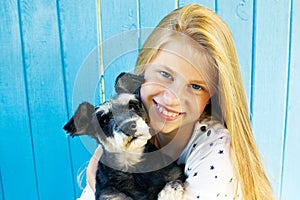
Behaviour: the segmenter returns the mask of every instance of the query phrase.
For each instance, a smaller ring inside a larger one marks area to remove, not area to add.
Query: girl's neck
[[[194,128],[194,124],[193,123],[182,126],[181,128],[176,130],[169,133],[158,133],[152,137],[151,141],[156,147],[160,149],[166,154],[177,160],[177,159],[180,155],[184,149],[188,142],[193,132]]]

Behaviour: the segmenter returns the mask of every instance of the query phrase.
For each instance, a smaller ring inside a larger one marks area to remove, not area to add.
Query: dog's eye
[[[98,112],[97,111],[96,115],[98,119],[98,121],[100,124],[100,126],[103,126],[108,124],[110,120],[110,113],[106,113],[104,112],[106,111],[102,110]]]
[[[109,119],[110,120],[108,115],[102,115],[101,118],[100,123],[101,125],[105,125],[109,123]]]
[[[137,101],[130,101],[128,106],[129,110],[136,111],[140,110],[139,109],[139,102]]]
[[[139,110],[138,109],[137,105],[132,104],[130,105],[129,106],[129,110],[135,111]]]

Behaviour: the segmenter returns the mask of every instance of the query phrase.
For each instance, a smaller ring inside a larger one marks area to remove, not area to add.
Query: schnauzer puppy
[[[88,135],[95,139],[103,147],[103,152],[98,163],[98,169],[96,175],[96,200],[109,199],[123,200],[124,199],[148,200],[161,199],[182,199],[184,177],[182,168],[180,167],[167,156],[160,152],[149,140],[152,135],[152,131],[149,125],[149,118],[147,112],[139,98],[139,87],[144,81],[142,77],[127,73],[123,73],[118,76],[115,86],[117,95],[99,106],[95,107],[86,102],[80,105],[71,119],[64,127],[68,134],[72,136]]]

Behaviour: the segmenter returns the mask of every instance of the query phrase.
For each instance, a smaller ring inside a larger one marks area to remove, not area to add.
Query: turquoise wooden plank
[[[137,3],[135,0],[121,1],[101,0],[101,24],[103,51],[103,63],[105,70],[105,97],[110,98],[114,92],[114,84],[116,76],[122,71],[133,71],[137,55],[138,47],[138,35],[137,12]]]
[[[279,196],[279,188],[281,176],[282,153],[284,134],[286,95],[288,60],[289,16],[289,1],[256,1],[255,42],[255,49],[254,64],[255,68],[253,81],[254,86],[252,100],[253,124],[255,135],[260,151],[262,152],[264,161],[275,192],[277,197]]]
[[[140,0],[139,3],[139,17],[140,31],[139,46],[142,46],[145,41],[151,32],[158,24],[162,19],[164,17],[168,14],[173,10],[177,8],[179,4],[177,0],[170,0],[166,1],[162,0],[160,1],[144,0]]]
[[[56,5],[30,1],[20,1],[23,32],[19,32],[17,2],[8,0],[0,3],[0,70],[0,107],[1,121],[0,125],[1,135],[6,140],[0,140],[0,152],[3,199],[16,199],[21,197],[27,199],[43,199],[54,198],[44,191],[50,187],[66,199],[74,199],[73,184],[76,172],[90,155],[84,143],[79,139],[68,141],[61,128],[71,114],[76,104],[83,100],[93,101],[99,90],[94,88],[99,76],[98,61],[98,51],[93,45],[96,41],[96,28],[94,12],[95,2],[90,2],[84,5],[80,2],[58,1],[58,17],[56,13]],[[295,158],[299,149],[296,143],[299,139],[295,126],[299,107],[299,65],[295,55],[299,54],[299,18],[298,14],[299,2],[293,1],[293,15],[291,40],[290,69],[288,74],[288,54],[289,6],[288,2],[276,2],[272,1],[262,2],[255,1],[254,9],[255,13],[253,46],[254,50],[253,96],[252,97],[253,123],[258,143],[274,185],[275,191],[280,197],[280,184],[282,188],[281,199],[292,199],[295,195],[299,164]],[[155,26],[162,17],[176,7],[176,1],[163,2],[163,4],[173,4],[170,9],[164,6],[153,5],[153,13],[149,13],[147,3],[154,4],[146,1],[135,3],[131,2],[127,5],[114,1],[107,3],[107,12],[122,12],[121,21],[110,21],[113,15],[109,13],[102,17],[108,32],[104,33],[105,58],[109,69],[105,73],[114,76],[122,70],[120,66],[135,62],[136,36],[135,27],[146,27]],[[235,39],[243,43],[236,45],[243,71],[245,62],[248,66],[248,51],[251,45],[243,44],[249,35],[238,35],[246,22],[239,21],[234,12],[234,3],[240,5],[237,1],[226,5],[221,1],[210,1],[206,3],[218,3],[216,7],[218,12],[232,28]],[[242,14],[251,10],[252,1],[241,1],[244,5]],[[120,38],[135,42],[118,46]],[[111,89],[114,77],[107,78],[107,88]],[[25,180],[27,184],[18,186],[15,177]],[[22,40],[24,45],[24,69],[22,57]],[[129,54],[132,50],[134,56],[126,60]],[[189,1],[179,1],[180,7]],[[77,197],[80,192],[75,184]],[[250,75],[246,72],[242,71],[244,77]],[[19,134],[15,138],[16,126]],[[280,157],[284,147],[284,158]],[[131,30],[134,36],[129,39]],[[28,101],[25,93],[28,89]],[[19,170],[20,164],[24,170]],[[15,187],[21,188],[16,192]],[[60,23],[57,28],[57,19]],[[134,11],[136,5],[139,9]],[[285,113],[287,117],[285,126]],[[14,144],[19,144],[16,149]],[[263,126],[270,123],[268,127]]]
[[[155,27],[160,21],[160,20],[173,10],[178,7],[178,3],[177,0],[173,0],[165,1],[162,0],[158,2],[159,1],[144,0],[140,0],[139,3],[139,16],[140,24],[141,28],[155,28]]]
[[[242,76],[248,105],[250,107],[251,86],[252,64],[252,44],[253,22],[253,1],[243,1],[237,0],[229,2],[225,0],[218,0],[218,14],[223,18],[230,28],[232,32],[234,39],[237,52],[241,69]]]
[[[95,103],[95,94],[99,77],[98,71],[99,61],[97,48],[98,44],[97,23],[97,11],[96,2],[93,0],[79,1],[81,0],[69,0],[67,1],[58,1],[59,28],[61,36],[61,51],[65,76],[65,83],[68,112],[68,117],[70,118],[79,104],[83,101],[88,101],[93,104]],[[95,147],[95,144],[93,140],[86,137],[69,139],[70,145],[71,157],[73,168],[73,176],[74,186],[76,190],[76,197],[79,197],[81,193],[81,186],[84,187],[86,182],[84,178],[81,185],[76,181],[79,174],[87,164]],[[73,183],[64,183],[70,185]]]
[[[194,3],[202,5],[207,7],[213,10],[215,10],[216,7],[215,6],[216,1],[212,0],[179,0],[179,7],[183,7],[182,6]]]
[[[23,34],[24,54],[24,59],[27,82],[27,91],[33,144],[39,193],[39,199],[75,199],[74,189],[72,184],[64,184],[72,182],[72,169],[68,144],[68,140],[62,128],[67,119],[66,114],[66,108],[65,93],[63,83],[62,62],[59,38],[57,7],[55,1],[50,2],[30,0],[32,1],[20,1],[22,30]]]
[[[292,3],[291,22],[290,55],[289,92],[287,110],[286,133],[286,139],[284,155],[283,170],[282,180],[281,184],[282,190],[281,199],[295,199],[298,194],[299,187],[300,171],[300,164],[299,157],[300,147],[299,143],[300,139],[299,129],[297,126],[299,122],[300,104],[300,92],[299,88],[300,84],[300,60],[299,62],[300,49],[300,2],[293,0]]]
[[[61,34],[62,56],[64,68],[66,75],[66,85],[68,105],[68,112],[74,112],[75,110],[70,107],[74,104],[74,108],[76,108],[78,101],[85,100],[93,101],[93,98],[90,99],[90,94],[84,91],[80,91],[82,96],[81,100],[74,99],[72,96],[74,92],[73,90],[77,80],[76,78],[78,77],[82,66],[84,64],[91,54],[97,54],[98,52],[93,53],[98,49],[97,17],[97,6],[95,1],[93,0],[82,1],[78,0],[74,1],[69,0],[67,1],[58,1],[59,23]],[[92,60],[89,64],[93,63],[92,70],[98,72],[98,58],[91,56],[96,60]],[[96,94],[92,94],[93,97]],[[95,85],[93,89],[95,90]]]
[[[37,183],[36,181],[34,152],[32,146],[30,120],[28,113],[26,90],[23,67],[22,50],[20,35],[18,6],[17,1],[8,1],[0,1],[0,17],[1,21],[0,26],[0,108],[0,133],[1,137],[0,142],[0,150],[1,190],[0,195],[4,199],[10,200],[13,199],[30,199],[34,200],[38,199]],[[25,185],[23,180],[26,180]]]
[[[1,168],[0,169],[0,200],[4,200],[4,196],[3,185],[2,181]]]

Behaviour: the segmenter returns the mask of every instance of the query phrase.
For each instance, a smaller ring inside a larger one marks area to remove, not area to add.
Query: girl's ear
[[[144,82],[145,81],[143,76],[133,74],[129,73],[122,72],[121,75],[120,73],[116,79],[115,86],[115,90],[117,94],[124,93],[129,93],[131,94],[136,93]]]

